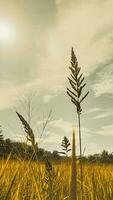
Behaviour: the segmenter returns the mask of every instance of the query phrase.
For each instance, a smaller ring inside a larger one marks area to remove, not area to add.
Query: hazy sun
[[[9,22],[2,22],[4,21],[0,22],[0,43],[5,44],[6,44],[15,40],[15,34],[16,36],[15,29],[15,28],[13,24]]]

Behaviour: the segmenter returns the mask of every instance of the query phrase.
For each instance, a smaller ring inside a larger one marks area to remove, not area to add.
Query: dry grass
[[[0,179],[0,199],[2,200],[6,199],[17,200],[33,200],[37,199],[42,200],[58,200],[69,199],[71,175],[71,167],[70,163],[65,163],[53,164],[53,168],[51,172],[47,173],[44,163],[37,164],[36,162],[20,161],[22,162],[16,161],[0,161],[0,172],[4,171]],[[83,165],[84,177],[84,184],[83,182],[84,190],[84,200],[113,200],[113,174],[112,165]],[[78,170],[77,185],[78,183],[77,192],[77,200],[80,200],[80,178],[79,165]],[[5,165],[5,170],[4,168]]]

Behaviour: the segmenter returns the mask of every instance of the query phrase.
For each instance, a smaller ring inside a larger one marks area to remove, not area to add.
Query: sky
[[[100,153],[104,148],[112,153],[113,149],[113,76],[113,24],[113,11],[112,13],[113,4],[113,0],[75,0],[26,0],[11,0],[10,5],[8,0],[4,1],[0,0],[0,5],[0,123],[2,126],[4,137],[14,140],[25,140],[25,136],[24,131],[14,111],[20,112],[27,120],[28,103],[28,99],[31,99],[32,108],[31,123],[37,142],[39,142],[39,146],[51,151],[56,150],[61,150],[61,143],[64,136],[67,136],[71,143],[73,126],[74,126],[76,131],[77,151],[79,154],[78,134],[76,108],[72,104],[66,93],[66,87],[69,86],[67,78],[70,73],[69,69],[70,63],[71,48],[74,48],[81,70],[84,74],[87,85],[87,89],[91,92],[82,105],[83,110],[81,115],[82,131],[82,144],[85,149],[85,154]],[[39,138],[42,128],[43,122],[52,108],[52,113],[51,120],[48,125],[40,142]]]

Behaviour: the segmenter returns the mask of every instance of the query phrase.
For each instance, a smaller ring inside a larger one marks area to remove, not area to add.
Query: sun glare
[[[1,44],[6,44],[14,41],[15,39],[15,33],[16,35],[15,29],[13,24],[9,22],[2,22],[4,21],[0,22],[0,44],[3,43]]]

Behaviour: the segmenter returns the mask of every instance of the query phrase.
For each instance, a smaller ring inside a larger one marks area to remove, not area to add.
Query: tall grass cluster
[[[59,163],[52,163],[52,168],[47,168],[44,163],[40,163],[25,161],[13,161],[9,160],[1,160],[0,163],[0,200],[56,200],[71,199],[69,195],[70,194],[71,174],[71,162],[66,164],[62,162],[58,164]],[[84,165],[84,180],[83,184],[84,190],[84,200],[113,200],[113,174],[112,165],[99,165],[93,164],[95,165]],[[78,163],[77,170],[77,200],[81,200],[80,193],[80,169]]]

